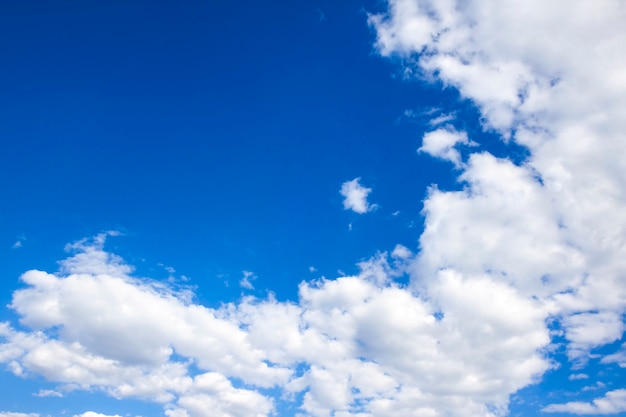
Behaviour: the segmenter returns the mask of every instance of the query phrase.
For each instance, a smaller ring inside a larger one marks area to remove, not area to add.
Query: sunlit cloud
[[[340,193],[344,198],[343,204],[345,210],[351,210],[359,214],[364,214],[376,208],[376,205],[370,204],[367,200],[368,195],[372,192],[372,189],[365,187],[360,184],[360,178],[356,178],[352,180],[344,182],[341,187]]]

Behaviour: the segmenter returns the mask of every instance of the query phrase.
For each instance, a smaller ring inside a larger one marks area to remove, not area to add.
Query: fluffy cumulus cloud
[[[360,214],[363,214],[374,209],[376,206],[367,202],[367,198],[373,189],[365,187],[360,184],[360,178],[356,178],[350,181],[347,181],[342,184],[340,192],[344,199],[343,203],[344,209],[353,211]]]
[[[417,150],[429,154],[432,156],[452,162],[457,168],[461,168],[461,155],[455,147],[458,144],[469,145],[473,143],[468,140],[467,132],[459,132],[451,127],[445,127],[426,133],[422,140],[422,146]],[[435,124],[439,123],[437,120]]]
[[[275,408],[277,399],[267,395],[267,389],[278,388],[284,398],[303,398],[298,405],[305,416],[401,416],[410,410],[417,415],[490,415],[490,409],[505,406],[509,393],[527,385],[551,365],[537,350],[548,344],[548,333],[543,324],[542,308],[533,301],[520,296],[505,284],[492,282],[486,276],[469,280],[454,271],[442,271],[438,286],[431,292],[441,303],[437,305],[395,282],[411,265],[415,256],[408,248],[398,245],[390,254],[382,253],[359,264],[360,274],[300,284],[298,302],[279,302],[270,296],[267,300],[249,297],[214,310],[192,303],[188,292],[175,291],[160,283],[133,278],[130,267],[118,257],[105,251],[100,240],[73,245],[70,249],[77,252],[60,263],[60,272],[27,271],[21,278],[26,287],[15,292],[11,304],[26,330],[19,330],[4,322],[0,327],[0,359],[18,376],[40,375],[58,384],[58,391],[100,390],[115,398],[138,398],[163,404],[164,411],[169,417],[224,416],[270,416]],[[469,291],[477,295],[470,299],[465,296]]]
[[[548,2],[535,0],[517,1],[391,0],[386,13],[370,16],[380,54],[403,60],[409,74],[455,87],[480,110],[484,127],[527,149],[529,157],[521,163],[497,157],[481,149],[479,140],[457,128],[443,126],[425,136],[421,151],[451,161],[459,170],[460,189],[444,192],[433,186],[424,202],[425,227],[417,254],[401,246],[360,263],[358,275],[301,283],[298,300],[287,302],[249,297],[213,310],[193,302],[193,295],[158,282],[133,278],[131,266],[104,249],[104,236],[67,247],[72,253],[55,273],[31,270],[22,275],[24,287],[14,293],[11,305],[22,325],[0,324],[0,362],[18,376],[40,375],[58,384],[56,391],[100,390],[116,398],[137,398],[160,403],[168,417],[230,416],[271,416],[279,401],[294,401],[303,416],[323,417],[468,416],[506,416],[510,395],[537,381],[555,365],[549,354],[554,348],[548,323],[558,323],[570,362],[582,367],[594,349],[622,338],[626,308],[626,188],[626,139],[626,59],[625,4],[618,0]],[[544,412],[609,413],[626,412],[624,390],[617,388],[590,403],[572,402],[545,406]],[[361,185],[358,178],[343,184],[344,208],[363,214],[374,208],[366,199],[372,190]],[[608,364],[624,362],[623,349],[599,360]],[[463,159],[457,146],[477,142]]]
[[[377,35],[377,47],[382,55],[405,61],[409,75],[428,80],[436,79],[459,90],[462,96],[476,105],[481,113],[484,129],[498,132],[505,142],[513,141],[529,150],[529,157],[522,164],[499,158],[477,148],[470,154],[459,178],[464,189],[446,193],[433,188],[425,202],[426,229],[420,240],[421,251],[413,266],[414,287],[429,293],[451,281],[441,280],[441,274],[456,274],[459,280],[474,285],[481,281],[504,286],[524,300],[538,300],[537,313],[557,320],[564,331],[569,358],[580,365],[586,362],[592,349],[620,339],[624,332],[626,256],[626,188],[626,161],[618,156],[626,152],[626,124],[622,115],[626,110],[626,56],[618,51],[626,49],[626,34],[621,27],[626,15],[626,4],[616,0],[568,2],[567,7],[557,2],[527,1],[466,1],[390,0],[388,12],[369,16]],[[464,133],[437,130],[426,134],[421,150],[459,165],[460,155],[454,146],[465,141]],[[570,404],[549,406],[548,410],[614,410],[622,392],[614,391],[592,405]],[[620,363],[623,355],[618,352],[602,361]],[[445,298],[436,297],[445,312]],[[475,294],[486,294],[483,288]]]

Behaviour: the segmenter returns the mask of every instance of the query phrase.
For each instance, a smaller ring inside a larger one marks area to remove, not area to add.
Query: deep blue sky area
[[[4,278],[15,282],[17,275],[30,267],[51,268],[46,259],[58,259],[64,244],[103,230],[118,229],[129,236],[111,243],[126,248],[124,255],[144,259],[147,266],[162,262],[199,283],[224,275],[238,281],[241,269],[255,271],[261,289],[265,278],[280,295],[294,297],[292,282],[311,278],[308,265],[329,276],[352,266],[339,263],[368,256],[399,243],[415,248],[421,225],[419,213],[428,183],[451,181],[446,165],[417,154],[422,126],[401,117],[405,110],[427,111],[430,107],[449,107],[458,101],[455,91],[441,95],[436,87],[400,80],[400,68],[373,54],[373,31],[367,25],[367,13],[380,7],[375,2],[4,2],[0,6],[1,76],[5,81],[0,93],[0,185],[4,194],[0,205],[4,252],[17,266]],[[356,177],[374,190],[370,197],[379,206],[377,218],[364,219],[342,209],[339,184]],[[22,235],[25,249],[18,254],[9,247]],[[280,281],[288,280],[290,291],[281,295]],[[380,230],[396,230],[380,241]],[[48,256],[32,255],[45,246]]]

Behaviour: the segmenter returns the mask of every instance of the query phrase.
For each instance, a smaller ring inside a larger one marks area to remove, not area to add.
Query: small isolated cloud
[[[423,138],[422,145],[417,152],[424,152],[434,157],[449,161],[453,163],[458,169],[462,165],[460,152],[454,147],[459,144],[468,145],[475,145],[468,139],[466,131],[460,132],[451,127],[445,127],[426,133]]]
[[[404,121],[415,123],[427,124],[434,127],[449,123],[455,120],[456,116],[455,112],[443,113],[441,108],[433,107],[425,110],[419,111],[412,109],[406,109],[396,121],[398,123]]]
[[[586,374],[582,373],[577,373],[579,374],[573,374],[569,376],[569,380],[578,380],[587,379],[590,377]]]
[[[432,126],[437,126],[453,121],[456,117],[454,113],[449,113],[445,114],[442,114],[437,117],[430,120],[429,123]]]
[[[28,414],[27,413],[11,412],[1,412],[0,410],[0,417],[39,417],[39,414],[32,413]]]
[[[12,244],[12,249],[16,249],[21,248],[26,240],[26,238],[24,235],[20,235],[13,245]]]
[[[340,193],[344,198],[343,204],[345,210],[351,210],[357,213],[362,214],[366,213],[375,209],[377,205],[368,203],[367,198],[373,189],[362,186],[359,182],[361,178],[356,178],[352,180],[344,182],[341,187]]]
[[[251,290],[255,289],[251,281],[255,280],[257,278],[255,274],[254,273],[250,271],[244,270],[242,279],[239,282],[240,287],[243,288]]]
[[[626,411],[626,389],[619,389],[617,390],[607,392],[605,396],[594,400],[590,403],[582,402],[570,402],[562,404],[552,404],[545,407],[542,411],[550,413],[559,412],[569,413],[582,415],[611,414],[621,413]]]
[[[33,395],[37,397],[63,397],[63,394],[57,391],[53,390],[43,390],[43,389],[38,392],[34,394]]]
[[[122,417],[118,415],[117,414],[112,416],[98,413],[92,411],[88,411],[84,413],[79,415],[75,415],[74,417]]]
[[[404,110],[402,117],[410,119],[413,119],[419,117],[419,113],[412,109],[408,109]]]
[[[326,20],[326,16],[324,12],[320,9],[318,7],[317,11],[318,15],[318,22],[320,23],[325,20]]]
[[[407,109],[403,111],[403,112],[395,121],[396,124],[399,124],[403,122],[417,123],[421,121],[422,117],[422,113],[416,111],[412,109]]]

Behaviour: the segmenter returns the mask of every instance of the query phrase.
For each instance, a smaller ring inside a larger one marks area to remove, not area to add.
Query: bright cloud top
[[[369,17],[378,37],[377,46],[382,55],[400,57],[413,75],[454,86],[480,109],[484,126],[527,148],[530,157],[521,165],[476,148],[463,161],[457,147],[470,142],[461,127],[441,128],[425,135],[421,151],[452,162],[460,171],[461,190],[442,191],[433,186],[424,202],[425,228],[417,255],[402,246],[360,263],[358,275],[301,283],[297,301],[285,302],[251,297],[213,309],[194,303],[192,293],[132,276],[132,267],[104,248],[104,236],[69,246],[73,254],[61,262],[59,272],[29,271],[21,276],[25,287],[14,293],[11,308],[20,316],[21,329],[9,323],[0,324],[0,361],[19,376],[40,375],[58,384],[57,391],[100,390],[116,398],[137,398],[160,403],[168,417],[231,416],[269,416],[281,402],[294,403],[303,415],[318,417],[466,416],[487,417],[506,415],[511,394],[535,382],[556,365],[549,354],[557,348],[548,324],[557,324],[562,331],[561,340],[573,368],[584,368],[593,350],[623,337],[626,308],[626,188],[626,140],[626,54],[626,34],[622,28],[626,13],[623,1],[573,1],[561,8],[541,2],[390,0],[388,13]],[[547,405],[542,411],[587,414],[626,412],[624,389],[612,389],[593,401]],[[344,208],[362,214],[375,208],[366,200],[371,191],[356,178],[341,185]],[[624,363],[623,349],[598,359],[599,364]],[[408,286],[396,279],[409,274]]]
[[[417,151],[430,154],[431,156],[452,162],[458,168],[462,166],[461,155],[455,147],[457,145],[471,145],[474,143],[469,141],[466,132],[458,132],[452,127],[445,127],[426,133],[422,140],[422,145]]]
[[[624,113],[626,109],[626,54],[626,33],[623,29],[626,7],[621,1],[569,2],[566,7],[540,2],[390,0],[388,13],[370,16],[370,22],[378,34],[377,46],[381,54],[405,61],[406,74],[428,80],[436,79],[456,88],[480,110],[484,128],[500,133],[505,142],[512,140],[528,149],[529,157],[520,165],[484,152],[471,152],[459,178],[464,186],[461,191],[443,192],[433,188],[425,201],[426,229],[420,240],[421,251],[413,269],[414,286],[429,291],[442,269],[454,271],[472,282],[477,275],[485,275],[493,282],[506,283],[518,296],[543,300],[548,319],[556,319],[564,332],[569,357],[577,367],[585,366],[591,350],[622,338],[625,329],[626,289],[622,282],[626,272],[626,188],[626,161],[618,156],[626,152]],[[466,139],[462,130],[452,135],[440,130],[426,134],[421,150],[459,165],[460,157],[454,146]],[[590,413],[615,413],[623,411],[618,405],[622,392],[614,391],[590,404],[573,403],[551,406],[545,410],[585,410]],[[601,363],[621,363],[621,352],[603,358]]]
[[[61,274],[30,270],[21,277],[27,287],[15,293],[11,305],[28,331],[19,331],[6,322],[0,328],[0,359],[18,376],[41,375],[58,384],[58,391],[100,390],[116,398],[138,398],[163,404],[165,412],[170,417],[216,415],[238,416],[269,416],[279,399],[266,394],[265,388],[278,388],[286,396],[303,395],[298,407],[307,415],[403,415],[411,408],[426,414],[487,415],[486,403],[505,408],[509,393],[528,384],[550,366],[537,351],[549,342],[541,305],[517,295],[512,289],[484,278],[468,280],[451,271],[443,274],[433,293],[438,305],[417,296],[393,280],[405,273],[413,255],[404,247],[398,246],[391,255],[382,254],[359,264],[360,275],[301,284],[298,303],[283,303],[272,299],[246,298],[239,303],[212,310],[192,302],[189,292],[174,291],[161,283],[132,278],[129,267],[119,257],[104,251],[100,239],[71,246],[78,253],[61,262]],[[463,295],[469,292],[478,295],[470,300]]]
[[[357,213],[362,214],[366,213],[374,209],[377,206],[368,203],[367,198],[373,189],[365,187],[360,184],[360,178],[356,178],[352,180],[344,182],[341,187],[340,193],[344,198],[343,204],[345,210],[351,210]]]

